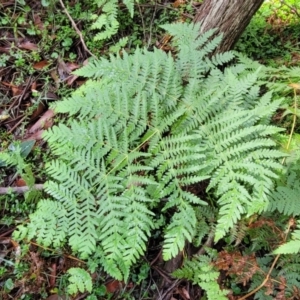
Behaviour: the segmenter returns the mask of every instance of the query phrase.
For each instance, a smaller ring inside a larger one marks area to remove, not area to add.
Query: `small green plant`
[[[85,259],[96,252],[105,271],[117,279],[128,278],[130,268],[146,250],[146,245],[152,231],[159,228],[164,231],[163,258],[168,261],[184,248],[186,241],[192,241],[198,233],[196,211],[199,206],[207,205],[206,201],[189,191],[189,185],[209,179],[208,191],[214,196],[213,201],[218,210],[215,241],[222,239],[240,218],[262,212],[268,206],[268,195],[273,188],[273,182],[282,166],[277,161],[283,154],[274,148],[276,144],[270,137],[281,130],[269,124],[271,115],[278,108],[280,101],[271,102],[271,93],[260,96],[256,72],[251,72],[241,63],[220,71],[217,67],[235,58],[232,52],[218,54],[209,59],[209,54],[218,45],[221,36],[208,41],[214,30],[198,38],[198,25],[175,24],[163,27],[174,36],[174,45],[177,50],[176,59],[160,50],[150,51],[137,49],[133,54],[95,60],[80,70],[75,74],[92,78],[69,98],[56,104],[54,108],[57,112],[68,113],[70,117],[67,122],[49,130],[44,135],[57,159],[47,164],[46,169],[53,179],[45,184],[45,189],[54,199],[42,199],[28,226],[20,226],[14,237],[37,238],[38,243],[48,246],[60,247],[66,242]]]
[[[271,0],[264,2],[260,9],[252,19],[250,23],[236,45],[236,50],[240,51],[255,59],[259,59],[271,65],[278,67],[285,63],[286,64],[292,63],[291,53],[298,51],[297,38],[299,30],[299,18],[297,13],[300,9],[298,1],[292,0],[278,1],[280,0]]]
[[[91,292],[92,290],[92,280],[90,274],[83,269],[81,268],[70,268],[67,272],[68,276],[69,274],[68,281],[69,281],[68,288],[68,293],[72,295],[73,294],[77,294],[78,292],[82,293],[86,291]]]
[[[8,211],[13,214],[28,214],[28,212],[33,211],[36,207],[36,200],[41,197],[41,192],[33,189],[35,181],[35,176],[33,173],[31,165],[26,161],[26,157],[28,156],[32,149],[35,143],[34,139],[20,143],[11,143],[7,150],[0,152],[0,168],[6,168],[11,167],[16,169],[15,175],[13,177],[15,180],[18,175],[24,180],[29,189],[24,195],[25,201],[12,192],[5,195],[0,196],[1,205],[4,210]]]
[[[197,284],[206,291],[206,296],[208,300],[225,300],[229,298],[227,296],[228,292],[227,290],[221,290],[217,281],[220,275],[220,273],[214,266],[212,262],[216,253],[211,252],[210,255],[203,255],[196,257],[189,261],[186,261],[181,269],[176,270],[172,275],[177,278],[184,278],[189,280],[193,282],[193,284]]]

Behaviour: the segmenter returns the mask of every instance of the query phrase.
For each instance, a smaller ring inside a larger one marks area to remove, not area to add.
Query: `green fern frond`
[[[138,49],[131,55],[127,54],[112,56],[108,59],[93,60],[75,74],[92,78],[70,97],[53,105],[55,111],[69,114],[70,118],[43,134],[56,158],[45,166],[50,179],[44,188],[54,200],[40,206],[30,222],[30,238],[35,230],[38,239],[43,243],[44,236],[49,232],[48,244],[55,240],[52,231],[57,224],[63,228],[63,233],[55,242],[57,246],[65,241],[84,258],[100,252],[102,266],[110,275],[120,280],[128,278],[131,267],[145,251],[152,229],[161,227],[163,222],[156,223],[157,219],[169,220],[164,226],[163,257],[168,260],[184,249],[185,243],[207,234],[204,224],[202,234],[197,226],[197,211],[208,203],[191,191],[189,186],[206,181],[210,182],[207,189],[218,211],[213,213],[203,210],[204,222],[216,228],[216,240],[223,238],[240,218],[262,212],[268,204],[274,181],[282,165],[277,161],[282,155],[271,138],[280,130],[267,122],[280,102],[271,103],[271,95],[261,97],[256,82],[258,72],[251,72],[246,68],[227,67],[223,73],[215,65],[229,62],[234,56],[232,52],[215,56],[213,61],[209,58],[211,51],[217,47],[220,37],[212,38],[214,30],[199,37],[199,25],[189,24],[176,24],[165,26],[174,36],[174,43],[177,50],[176,57],[157,49],[152,52]],[[54,212],[59,204],[64,215],[56,213],[48,220],[45,215],[45,207]],[[208,291],[216,287],[214,283],[203,280],[202,284]],[[45,219],[49,225],[49,229],[40,225],[38,217]],[[159,208],[160,216],[154,214]]]
[[[186,240],[191,241],[195,234],[196,218],[194,210],[191,206],[185,205],[184,207],[180,207],[178,212],[174,214],[174,215],[170,224],[166,230],[164,247],[163,256],[166,261],[177,255],[179,251],[180,251],[184,248]]]
[[[100,0],[102,1],[95,0],[95,3],[103,10],[99,16],[94,14],[90,17],[94,21],[90,29],[96,29],[101,30],[94,36],[94,40],[106,40],[110,38],[118,32],[119,27],[119,23],[117,19],[118,7],[118,0]],[[129,11],[131,18],[133,17],[134,9],[134,0],[124,0],[123,2]]]
[[[221,290],[219,284],[218,286],[217,280],[220,274],[215,268],[212,263],[212,258],[208,256],[203,255],[195,257],[190,261],[185,261],[183,268],[179,269],[171,274],[177,278],[182,278],[190,280],[195,284],[197,284],[206,291],[207,299],[210,300],[223,300],[227,299],[228,290]]]
[[[280,246],[274,251],[272,252],[275,254],[294,254],[299,253],[300,249],[300,230],[295,230],[292,234],[292,240],[288,241],[288,242]],[[299,226],[298,227],[299,229]]]
[[[92,290],[92,279],[89,273],[83,269],[79,268],[72,268],[68,269],[67,274],[69,275],[68,280],[69,281],[68,288],[68,293],[72,295],[73,294],[77,294],[78,292],[82,293],[86,291],[91,292]]]
[[[38,230],[38,235],[37,242],[46,246],[52,245],[55,247],[59,247],[66,241],[69,223],[66,213],[65,209],[61,203],[55,201],[47,200],[40,200],[37,209],[39,210],[30,216],[31,220],[27,227],[27,236],[30,240],[36,236],[36,230]],[[32,225],[35,224],[35,226]]]
[[[299,202],[300,188],[299,176],[300,174],[299,161],[295,161],[292,166],[288,168],[286,174],[283,174],[283,179],[278,185],[275,190],[271,193],[270,197],[270,201],[269,205],[268,210],[273,211],[277,210],[281,213],[285,214],[287,216],[298,216],[300,213],[300,206]]]

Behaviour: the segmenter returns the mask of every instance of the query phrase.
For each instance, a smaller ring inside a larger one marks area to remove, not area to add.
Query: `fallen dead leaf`
[[[10,53],[10,47],[0,47],[0,52],[5,53]]]
[[[34,110],[30,118],[31,123],[33,121],[43,113],[45,112],[47,108],[46,107],[44,104],[45,103],[39,102],[37,109]]]
[[[41,70],[46,67],[51,63],[46,60],[41,60],[43,61],[38,62],[33,65],[33,68],[36,70]]]
[[[50,288],[54,287],[56,282],[57,272],[57,265],[54,261],[51,265],[51,275],[49,279],[49,284]]]
[[[21,43],[18,46],[19,48],[27,50],[36,51],[38,50],[38,46],[35,44],[29,41],[25,41]]]
[[[88,58],[83,61],[83,66],[85,66],[89,63],[89,59]]]
[[[30,134],[23,139],[23,141],[35,140],[38,141],[36,140],[40,140],[42,139],[42,135],[44,131],[45,130],[39,130],[35,132],[31,134]]]
[[[34,25],[40,30],[43,31],[44,29],[44,25],[41,20],[40,16],[38,14],[34,14],[33,17],[34,21]]]
[[[287,85],[291,87],[294,89],[300,89],[300,83],[291,83],[289,84]]]
[[[58,60],[58,66],[57,68],[59,76],[61,81],[63,81],[70,75],[71,71],[71,70],[65,62],[60,58]]]
[[[58,96],[54,93],[50,91],[46,93],[45,98],[45,99],[52,100],[57,100],[58,98]]]
[[[68,70],[72,71],[78,69],[80,66],[78,64],[71,62],[67,62],[66,65],[68,69]]]
[[[51,127],[53,123],[53,121],[52,119],[54,115],[54,111],[50,109],[48,109],[41,117],[28,131],[28,133],[32,133],[32,134],[38,131],[43,129],[47,129]]]
[[[117,280],[113,280],[109,282],[106,285],[106,289],[107,293],[114,293],[119,290],[123,288],[124,286],[124,282],[122,282]]]
[[[76,84],[78,87],[84,84],[85,82],[86,84],[86,80],[78,80],[77,79]]]
[[[59,88],[60,80],[60,78],[59,77],[56,69],[54,69],[50,71],[50,74],[56,85],[56,88]]]
[[[17,187],[27,186],[27,185],[24,179],[22,178],[18,178],[20,179],[17,179],[15,183]]]
[[[70,75],[67,79],[67,85],[70,86],[71,86],[78,77],[77,75]]]
[[[34,81],[31,86],[31,91],[36,91],[37,85],[38,84]]]
[[[20,95],[22,92],[23,91],[21,87],[15,85],[7,82],[3,82],[3,81],[0,83],[11,88],[12,92],[12,93],[14,97]]]
[[[181,288],[181,290],[180,288],[181,294],[184,298],[185,296],[185,299],[189,300],[190,298],[190,296],[188,292],[185,288]]]
[[[184,4],[185,2],[185,0],[177,0],[173,3],[173,7],[177,8],[178,7]]]

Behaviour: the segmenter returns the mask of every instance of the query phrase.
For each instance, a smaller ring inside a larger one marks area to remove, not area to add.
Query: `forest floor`
[[[62,1],[44,0],[7,0],[0,3],[0,151],[8,149],[13,153],[20,147],[22,157],[31,168],[25,176],[20,175],[18,169],[6,166],[0,159],[0,299],[46,299],[50,300],[67,299],[66,290],[67,282],[66,271],[72,267],[84,267],[85,263],[72,255],[69,249],[54,250],[43,247],[32,241],[19,244],[12,239],[12,233],[18,225],[27,221],[30,213],[34,211],[42,193],[24,198],[24,188],[30,180],[38,187],[47,180],[44,168],[45,162],[51,159],[51,153],[42,138],[42,133],[54,124],[58,124],[63,116],[55,116],[48,105],[67,96],[86,81],[71,72],[86,64],[92,54],[99,57],[117,52],[118,48],[111,47],[121,38],[128,37],[125,48],[129,53],[137,46],[144,46],[150,49],[157,47],[167,50],[168,42],[158,25],[179,20],[190,21],[201,3],[177,0],[173,3],[140,1],[134,8],[134,18],[130,18],[126,8],[120,5],[118,16],[120,26],[117,34],[109,40],[94,41],[95,31],[90,28],[93,22],[89,16],[100,12],[94,0],[65,2],[66,12],[62,6]],[[295,7],[292,1],[287,1],[276,6],[265,3],[252,21],[236,46],[237,50],[254,59],[273,67],[282,66],[300,66],[299,34],[300,30],[300,8]],[[127,284],[110,278],[103,272],[93,274],[95,299],[153,299],[155,294],[164,294],[171,299],[200,299],[201,289],[187,282],[172,279],[165,268],[160,267],[160,245],[154,241],[149,247],[144,263],[136,268]],[[278,125],[287,128],[291,127],[291,119],[277,119]],[[78,300],[87,298],[87,293],[80,293],[70,299]],[[167,284],[169,288],[167,292],[159,289]],[[72,24],[68,13],[76,24],[76,28]],[[81,39],[76,29],[83,35]]]

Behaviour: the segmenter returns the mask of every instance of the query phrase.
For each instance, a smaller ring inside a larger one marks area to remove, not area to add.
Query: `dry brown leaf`
[[[57,100],[58,98],[58,97],[54,92],[48,91],[45,96],[45,98],[53,100]]]
[[[37,141],[42,139],[42,135],[44,131],[45,130],[39,130],[35,132],[31,134],[30,134],[23,139],[23,141],[33,140]]]
[[[70,86],[71,86],[78,77],[77,75],[70,75],[67,80],[67,85]]]
[[[185,4],[185,0],[177,0],[173,3],[173,7],[177,8],[178,7],[184,4]]]
[[[182,295],[183,296],[188,300],[190,299],[190,297],[189,293],[185,288],[181,288],[180,290]]]
[[[11,88],[13,96],[17,96],[21,94],[22,94],[23,91],[22,88],[11,83],[1,81],[3,82],[0,83]]]
[[[34,81],[31,86],[31,91],[36,91],[37,86],[37,82]]]
[[[80,66],[78,64],[71,62],[67,62],[66,64],[67,68],[71,71],[78,69]]]
[[[78,87],[84,84],[85,82],[86,84],[86,80],[78,80],[77,79],[76,84]]]
[[[61,81],[65,80],[69,75],[71,73],[71,69],[68,66],[62,59],[58,59],[58,66],[57,68],[59,76]]]
[[[287,85],[291,87],[291,88],[300,90],[300,83],[291,83]]]
[[[54,115],[54,111],[50,109],[48,109],[41,117],[28,131],[28,133],[33,133],[38,132],[38,131],[43,129],[47,129],[51,127],[53,123],[53,121],[52,119]]]
[[[88,58],[84,60],[83,65],[84,66],[85,66],[89,63]]]
[[[58,75],[57,70],[54,69],[50,71],[50,74],[55,83],[57,88],[59,87],[60,79]]]
[[[40,30],[43,31],[44,29],[44,25],[41,20],[40,16],[38,14],[34,14],[33,17],[34,21],[34,25]]]
[[[10,53],[10,47],[0,47],[0,52],[5,53]]]
[[[41,70],[46,67],[50,64],[47,60],[43,60],[39,62],[38,62],[34,64],[33,63],[33,68],[36,70]]]
[[[124,284],[125,283],[117,280],[113,280],[109,282],[105,285],[106,287],[107,294],[108,293],[113,293],[123,288]]]
[[[51,274],[49,280],[49,285],[51,288],[55,286],[57,274],[57,265],[55,262],[51,264]]]
[[[47,107],[43,104],[45,103],[39,102],[37,109],[33,111],[33,112],[30,118],[30,121],[32,121],[36,119],[38,117],[43,113],[45,112],[46,108]]]
[[[18,96],[22,94],[22,89],[19,88],[19,87],[12,85],[11,88],[13,95],[14,96]]]
[[[17,179],[15,183],[17,187],[27,186],[27,185],[24,179],[22,178],[18,178],[20,179]]]
[[[35,44],[29,41],[25,41],[21,43],[18,46],[19,48],[27,50],[36,51],[38,50],[38,46]]]

